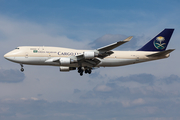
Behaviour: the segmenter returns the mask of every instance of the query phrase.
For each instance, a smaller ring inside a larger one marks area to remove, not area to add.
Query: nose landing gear
[[[21,69],[20,69],[22,73],[24,71],[23,64],[19,64],[21,65]]]

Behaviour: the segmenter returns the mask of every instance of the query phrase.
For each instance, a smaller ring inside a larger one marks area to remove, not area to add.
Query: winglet
[[[132,36],[129,37],[122,41],[128,42],[134,37]]]

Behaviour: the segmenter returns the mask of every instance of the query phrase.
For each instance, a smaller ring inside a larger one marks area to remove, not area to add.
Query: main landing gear
[[[19,64],[21,65],[21,69],[20,69],[22,73],[24,71],[23,64]]]
[[[81,75],[82,77],[84,70],[86,75],[87,73],[90,74],[91,74],[92,71],[91,68],[86,68],[78,67],[78,73],[80,73],[80,77]]]

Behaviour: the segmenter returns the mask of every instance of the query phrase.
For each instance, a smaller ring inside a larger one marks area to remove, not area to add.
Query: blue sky
[[[180,82],[179,48],[180,16],[180,2],[177,0],[145,0],[138,0],[134,1],[126,0],[100,0],[96,1],[80,0],[73,1],[73,0],[60,1],[52,0],[14,0],[12,1],[0,0],[0,46],[1,50],[0,55],[0,119],[7,120],[30,120],[34,119],[43,120],[55,120],[59,119],[68,120],[125,120],[178,120],[180,109],[180,88],[179,90]],[[132,40],[116,49],[121,50],[136,50],[139,48],[165,28],[176,28],[167,49],[176,48],[169,58],[150,62],[127,66],[111,68],[101,68],[94,70],[92,74],[81,77],[75,70],[68,73],[59,72],[59,68],[50,66],[31,66],[25,65],[25,70],[23,74],[19,70],[21,65],[7,61],[2,56],[18,46],[26,46],[30,45],[41,46],[51,46],[66,47],[80,49],[94,49],[123,39],[129,36],[134,36]]]

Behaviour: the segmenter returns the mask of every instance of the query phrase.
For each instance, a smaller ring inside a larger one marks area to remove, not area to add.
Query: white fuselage
[[[88,50],[80,50],[57,47],[31,46],[21,46],[23,47],[19,47],[12,51],[4,55],[5,58],[13,62],[20,63],[20,64],[39,65],[45,65],[60,66],[62,65],[58,62],[48,62],[48,60],[52,59],[61,58],[79,55],[86,51],[90,51]],[[132,64],[149,61],[159,59],[166,58],[170,55],[169,54],[165,56],[161,57],[148,57],[146,56],[157,52],[136,51],[112,51],[115,52],[111,55],[103,59],[99,58],[95,58],[97,59],[101,62],[94,67],[110,67],[127,65]],[[78,63],[73,63],[67,66],[71,67],[78,67]],[[82,67],[87,65],[83,64],[82,63]]]

